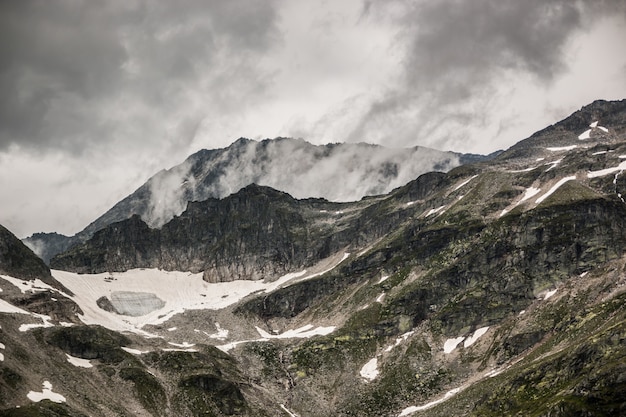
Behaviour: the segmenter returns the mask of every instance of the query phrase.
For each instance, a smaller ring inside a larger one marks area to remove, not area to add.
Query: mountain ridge
[[[99,230],[90,241],[71,250],[70,265],[90,267],[104,258],[120,264],[119,273],[102,266],[98,274],[52,270],[52,275],[75,295],[11,277],[0,277],[1,314],[0,414],[127,416],[293,416],[311,417],[498,416],[530,415],[555,417],[624,415],[626,411],[626,217],[626,110],[621,102],[597,102],[573,128],[549,129],[494,159],[422,175],[387,194],[346,203],[297,198],[262,185],[251,185],[228,197],[190,203],[183,214],[153,229],[137,216]],[[192,255],[208,241],[225,251],[220,260],[233,278],[240,261],[259,257],[257,276],[242,280],[213,280],[202,272],[215,248]],[[33,313],[32,303],[15,312],[22,291],[50,306],[66,299],[83,311],[46,318]],[[182,249],[174,258],[201,261],[193,271],[162,270],[163,264],[137,264],[137,259],[163,261],[163,246]],[[32,403],[28,394],[62,394],[66,401]],[[283,255],[274,268],[261,269],[271,249]],[[149,258],[141,245],[159,245]],[[605,107],[605,116],[596,119],[595,106]]]
[[[257,183],[287,192],[298,198],[324,198],[335,201],[353,201],[369,195],[384,194],[426,172],[434,170],[447,170],[460,164],[494,157],[441,151],[418,146],[405,149],[396,149],[362,143],[352,144],[339,143],[323,145],[313,145],[301,139],[280,138],[257,141],[241,137],[226,148],[199,151],[189,156],[179,165],[159,171],[135,191],[123,199],[77,234],[71,237],[54,234],[35,234],[25,239],[25,243],[38,253],[46,263],[55,255],[89,239],[94,233],[109,224],[129,218],[136,213],[151,227],[161,226],[184,211],[188,201],[202,201],[208,198],[223,198],[252,183]],[[335,187],[336,176],[342,178],[345,187]]]

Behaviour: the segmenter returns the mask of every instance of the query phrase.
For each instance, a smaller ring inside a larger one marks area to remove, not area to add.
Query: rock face
[[[382,233],[388,232],[394,225],[381,218],[372,220],[371,224],[364,224],[362,219],[344,211],[375,205],[374,201],[348,204],[331,203],[323,200],[296,200],[287,194],[265,187],[252,185],[222,200],[212,199],[201,202],[190,203],[186,211],[159,229],[152,229],[137,216],[125,221],[114,224],[98,232],[86,243],[53,258],[51,263],[54,268],[84,273],[127,270],[133,268],[156,268],[197,272],[204,271],[205,280],[212,282],[246,279],[254,280],[279,276],[295,269],[306,267],[348,246],[355,240],[365,241],[375,239]]]
[[[223,198],[251,184],[259,184],[286,192],[297,198],[323,198],[333,201],[354,201],[366,196],[383,194],[412,180],[421,174],[432,171],[446,171],[461,164],[490,158],[478,155],[444,152],[422,147],[406,149],[391,149],[376,145],[358,144],[332,144],[317,146],[301,140],[285,138],[257,141],[241,138],[225,149],[202,150],[192,155],[181,164],[170,169],[159,172],[133,193],[121,201],[75,236],[68,237],[54,233],[37,233],[24,240],[46,263],[55,255],[87,240],[107,225],[126,220],[137,214],[150,227],[160,227],[185,210],[189,201],[202,201],[212,198]]]
[[[16,237],[4,227],[0,225],[0,274],[4,274],[27,279],[33,279],[38,278],[45,282],[51,279],[50,271],[43,261],[39,258]]]

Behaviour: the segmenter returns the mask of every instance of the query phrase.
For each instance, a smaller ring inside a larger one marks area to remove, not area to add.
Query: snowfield
[[[167,271],[156,269],[136,269],[118,273],[80,274],[64,271],[52,270],[53,276],[73,293],[73,296],[63,294],[77,303],[85,313],[79,318],[86,324],[98,324],[115,331],[130,331],[154,337],[141,329],[147,325],[157,325],[165,322],[175,315],[185,311],[202,309],[219,310],[234,304],[250,294],[257,293],[270,292],[283,286],[315,277],[333,269],[348,257],[349,252],[337,257],[321,272],[309,273],[305,270],[287,274],[272,282],[237,280],[229,282],[211,283],[204,281],[201,273],[194,274],[189,272]],[[12,278],[8,280],[23,291],[36,290],[43,285],[50,289],[46,284],[40,283],[29,285]],[[99,307],[97,301],[105,296],[121,314],[107,311]],[[0,311],[31,313],[18,309],[0,300]],[[218,330],[216,338],[225,338],[228,332]],[[48,318],[39,315],[46,327]]]

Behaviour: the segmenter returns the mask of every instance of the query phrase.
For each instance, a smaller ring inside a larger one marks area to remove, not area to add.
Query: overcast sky
[[[317,144],[332,142],[370,142],[392,147],[423,145],[442,150],[483,153],[506,148],[596,99],[626,99],[626,1],[577,0],[343,0],[339,1],[287,0],[92,1],[0,0],[0,211],[0,222],[22,238],[40,230],[74,234],[161,169],[173,166],[198,149],[225,147],[241,136],[256,139],[281,136],[300,137]]]

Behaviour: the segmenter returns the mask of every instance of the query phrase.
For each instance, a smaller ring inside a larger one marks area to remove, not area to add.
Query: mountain
[[[446,171],[463,163],[479,161],[487,158],[479,155],[444,152],[422,147],[398,149],[360,143],[346,144],[313,145],[303,140],[286,138],[268,139],[259,142],[242,138],[225,149],[202,150],[190,156],[181,164],[156,174],[129,196],[122,200],[76,235],[69,237],[57,234],[37,233],[26,239],[25,243],[34,250],[47,262],[55,255],[89,239],[94,233],[110,224],[128,219],[136,214],[151,227],[160,227],[185,210],[189,201],[203,201],[209,198],[223,198],[253,183],[284,191],[297,198],[323,198],[333,201],[354,201],[366,196],[384,194],[428,171]]]
[[[349,202],[298,198],[265,186],[252,184],[229,196],[194,202],[162,226],[150,227],[139,215],[106,226],[85,242],[52,259],[52,274],[68,291],[6,275],[0,276],[0,354],[0,415],[121,416],[421,416],[626,416],[626,201],[626,100],[615,102],[597,101],[515,145],[493,159],[424,174],[386,194]],[[75,314],[57,318],[15,305],[21,293],[48,297],[44,304],[76,303]]]

